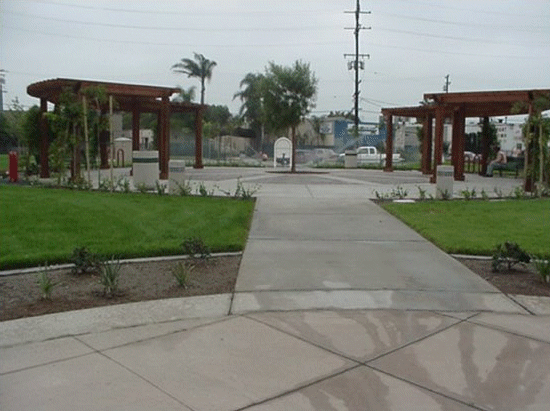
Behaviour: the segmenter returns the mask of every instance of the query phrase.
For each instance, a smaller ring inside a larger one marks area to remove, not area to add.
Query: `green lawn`
[[[181,253],[181,244],[185,238],[200,236],[213,252],[243,250],[246,242],[254,205],[253,201],[245,201],[229,198],[161,196],[149,194],[88,192],[59,189],[12,186],[0,186],[0,269],[56,263],[67,261],[74,248],[86,246],[92,252],[106,256],[133,257],[167,255]]]
[[[447,252],[481,255],[491,255],[496,245],[508,241],[516,242],[529,253],[550,256],[550,199],[539,199],[537,200],[475,201],[436,201],[418,202],[411,204],[387,203],[383,205],[385,209],[399,218],[429,240]]]
[[[5,171],[8,169],[9,163],[9,158],[8,154],[0,154],[0,171]]]

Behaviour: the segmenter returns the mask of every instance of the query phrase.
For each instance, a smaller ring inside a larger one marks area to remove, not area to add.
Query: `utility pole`
[[[355,69],[355,82],[354,105],[354,118],[355,132],[358,133],[359,127],[359,86],[360,82],[359,77],[359,70],[364,68],[364,61],[359,61],[359,58],[363,58],[365,57],[370,58],[370,55],[366,54],[359,54],[359,34],[361,29],[371,29],[371,27],[365,27],[360,24],[360,14],[370,14],[370,11],[366,12],[362,12],[360,8],[360,0],[357,0],[356,5],[356,11],[346,11],[346,13],[354,13],[355,17],[356,23],[354,28],[345,28],[354,30],[355,42],[355,54],[344,54],[344,58],[350,57],[354,57],[353,61],[348,62],[348,69]]]
[[[5,90],[3,90],[3,86],[5,83],[5,76],[6,70],[2,69],[0,69],[0,113],[3,112],[3,92],[4,94]]]
[[[446,93],[450,92],[449,91],[449,86],[451,83],[449,79],[450,75],[448,74],[443,78],[445,78],[445,82],[443,87],[443,91]]]

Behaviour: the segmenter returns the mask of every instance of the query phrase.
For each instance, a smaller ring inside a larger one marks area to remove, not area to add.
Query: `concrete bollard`
[[[437,199],[451,199],[453,196],[454,166],[438,166],[437,171],[436,196]]]
[[[133,151],[133,176],[134,186],[137,187],[143,185],[148,189],[154,189],[159,178],[159,153],[156,151]]]
[[[182,188],[185,183],[185,160],[169,160],[169,194],[178,194],[181,186]]]
[[[358,165],[357,160],[357,152],[354,150],[346,150],[344,156],[344,167],[347,168],[357,168]]]

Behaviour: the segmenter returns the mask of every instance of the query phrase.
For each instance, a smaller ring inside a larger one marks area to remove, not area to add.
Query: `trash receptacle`
[[[185,174],[184,176],[185,168],[185,160],[169,160],[169,194],[178,194],[181,186],[182,188],[185,184]]]
[[[344,167],[347,168],[357,168],[357,152],[354,150],[346,150],[345,152],[344,163]]]
[[[159,152],[155,150],[153,151],[133,151],[133,178],[135,187],[142,185],[148,189],[154,189],[159,178]]]
[[[18,180],[18,154],[16,151],[12,151],[8,153],[9,165],[9,180],[12,182],[17,182]]]
[[[439,166],[437,169],[436,195],[436,198],[441,199],[448,199],[452,198],[453,194],[454,168],[453,166]]]

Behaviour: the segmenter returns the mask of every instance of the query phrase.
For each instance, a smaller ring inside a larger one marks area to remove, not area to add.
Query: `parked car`
[[[481,155],[473,153],[474,152],[469,151],[465,151],[464,154],[464,156],[465,160],[469,161],[473,161],[478,160],[481,158]]]
[[[386,158],[386,154],[378,152],[377,148],[373,146],[361,146],[356,150],[357,156],[357,161],[358,165],[367,164],[381,164],[385,162]],[[404,158],[398,153],[392,154],[392,159],[393,163],[399,163],[404,161]],[[339,155],[343,160],[345,156],[345,152]]]

